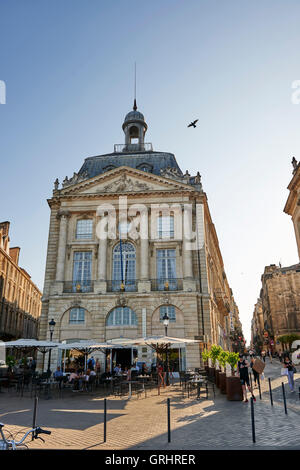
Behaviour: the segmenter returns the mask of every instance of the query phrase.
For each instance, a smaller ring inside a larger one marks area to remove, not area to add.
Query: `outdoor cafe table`
[[[192,384],[197,384],[197,397],[196,397],[199,401],[200,397],[200,390],[201,386],[205,381],[204,379],[198,378],[196,379],[189,380],[189,383]]]
[[[135,378],[141,381],[142,381],[143,386],[143,390],[145,389],[144,384],[145,386],[145,381],[151,380],[149,379],[151,378],[150,375],[144,375],[146,376],[140,375]]]
[[[127,384],[128,382],[129,386],[129,391],[128,398],[129,400],[132,396],[132,389],[131,384],[137,384],[140,382],[136,381],[124,381],[123,384]]]

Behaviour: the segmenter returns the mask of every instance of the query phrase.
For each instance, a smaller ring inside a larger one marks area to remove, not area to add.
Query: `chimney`
[[[10,222],[8,221],[4,221],[6,222],[1,222],[0,225],[0,231],[2,231],[2,236],[8,236],[9,232]]]
[[[19,261],[20,247],[14,247],[9,249],[9,255],[16,264],[18,265]]]

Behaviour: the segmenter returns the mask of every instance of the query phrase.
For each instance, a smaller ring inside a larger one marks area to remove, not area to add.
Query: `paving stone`
[[[287,379],[280,377],[280,364],[273,360],[273,364],[267,364],[265,375],[272,378],[274,407],[270,403],[267,379],[262,384],[262,399],[260,400],[256,391],[257,400],[255,405],[256,444],[252,443],[250,403],[228,401],[226,397],[217,391],[215,399],[211,391],[208,399],[195,400],[195,394],[189,398],[177,385],[162,390],[159,397],[155,389],[145,398],[122,399],[113,397],[107,397],[107,442],[103,443],[103,396],[96,392],[88,395],[74,394],[69,393],[62,398],[54,397],[49,400],[39,399],[37,418],[37,424],[52,431],[51,436],[46,436],[45,444],[40,441],[29,442],[29,448],[58,449],[152,449],[162,450],[171,449],[177,450],[214,449],[269,449],[281,448],[300,449],[300,404],[298,394],[287,393],[288,414],[285,416],[281,395],[281,382]],[[32,416],[33,400],[27,391],[22,398],[12,393],[0,393],[0,420],[10,432],[24,431],[32,426]],[[171,443],[167,443],[167,398],[171,398]],[[300,374],[296,375],[296,384],[300,387]]]

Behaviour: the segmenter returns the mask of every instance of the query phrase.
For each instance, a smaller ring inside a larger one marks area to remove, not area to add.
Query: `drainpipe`
[[[199,285],[200,289],[200,293],[203,294],[202,289],[201,272],[200,255],[200,251],[198,245],[198,233],[197,236],[197,249],[198,267]],[[203,338],[205,333],[204,322],[204,317],[203,304],[203,300],[202,295],[201,295],[200,302],[201,314],[202,326],[202,330]],[[196,211],[196,207],[197,203],[195,198],[194,200],[195,208],[195,212],[197,215]]]

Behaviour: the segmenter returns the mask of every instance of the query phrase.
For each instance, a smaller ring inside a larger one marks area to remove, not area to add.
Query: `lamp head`
[[[54,328],[56,324],[57,323],[53,320],[55,319],[51,319],[51,321],[49,323],[49,327],[51,332],[53,332]]]
[[[169,318],[167,314],[168,313],[165,313],[163,319],[164,326],[168,326],[169,324]]]

